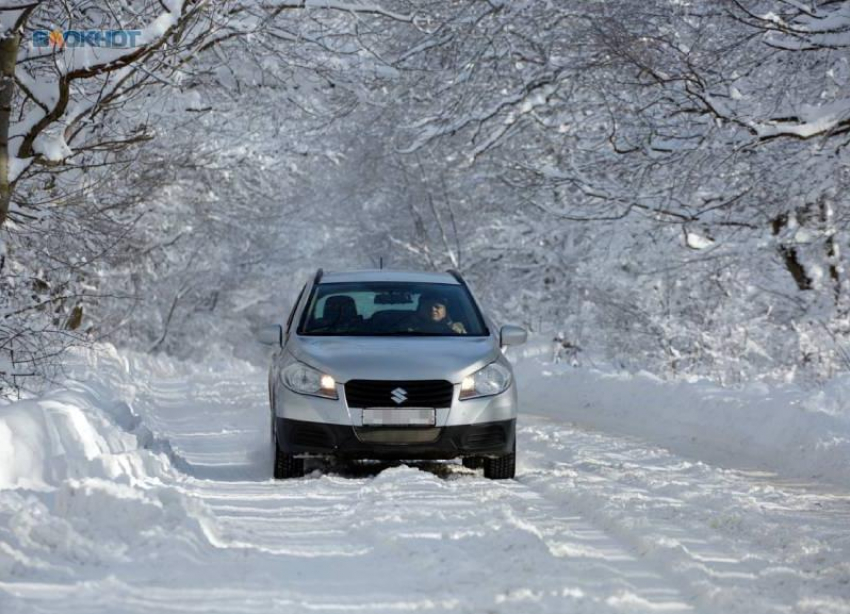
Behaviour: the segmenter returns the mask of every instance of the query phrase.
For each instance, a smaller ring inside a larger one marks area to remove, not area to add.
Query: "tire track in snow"
[[[603,533],[574,515],[563,515],[551,503],[519,483],[492,483],[457,466],[444,477],[405,466],[386,468],[374,477],[354,478],[331,474],[283,483],[259,483],[252,486],[250,497],[237,482],[224,494],[215,484],[204,484],[203,498],[222,523],[222,532],[233,544],[307,561],[330,571],[334,577],[351,577],[352,565],[360,570],[358,584],[367,586],[396,585],[399,594],[416,594],[423,585],[443,602],[454,600],[475,611],[513,611],[517,606],[529,612],[620,611],[624,603],[637,611],[690,611],[674,588]],[[357,595],[347,592],[346,603],[358,603]]]
[[[210,477],[215,487],[201,496],[219,518],[224,539],[233,545],[278,555],[365,558],[375,542],[412,545],[424,536],[397,532],[392,538],[375,529],[370,517],[412,526],[428,526],[427,520],[438,517],[443,527],[431,527],[430,534],[463,540],[474,536],[511,544],[511,550],[528,550],[530,545],[512,532],[523,532],[540,542],[551,559],[537,553],[524,565],[551,577],[604,577],[618,580],[589,592],[571,585],[558,589],[528,582],[529,586],[506,585],[494,602],[533,604],[544,612],[565,596],[573,598],[573,607],[582,602],[650,610],[653,597],[656,606],[678,607],[682,599],[671,586],[684,587],[687,602],[705,612],[769,612],[796,600],[802,612],[821,589],[798,574],[776,571],[781,558],[753,554],[759,544],[749,545],[748,525],[761,520],[740,510],[741,499],[756,497],[747,508],[788,504],[784,493],[759,492],[746,482],[731,480],[730,473],[674,457],[663,450],[617,437],[577,431],[558,423],[526,416],[520,436],[523,445],[519,488],[483,481],[484,495],[467,490],[476,480],[459,469],[443,484],[464,483],[447,498],[442,496],[427,518],[406,511],[388,519],[376,512],[373,488],[383,474],[367,479],[324,475],[316,492],[304,492],[315,479],[278,484],[234,482],[225,496],[222,480],[268,475],[262,455],[236,459],[247,448],[263,449],[264,385],[218,377],[213,383],[194,383],[192,406],[206,409],[219,419],[205,421],[203,429],[190,433],[194,421],[183,422],[187,391],[178,384],[159,399],[155,416],[191,464],[194,477]],[[392,496],[415,508],[428,500],[428,493],[406,484],[395,484]],[[642,573],[656,574],[654,592],[643,586],[645,597],[629,582],[626,561]],[[841,567],[829,568],[837,587],[830,598],[842,605]],[[486,521],[469,523],[469,512],[447,513],[455,507],[476,509]],[[421,551],[422,561],[442,557],[440,547]],[[785,583],[804,587],[801,592],[775,589]],[[222,473],[236,460],[242,472]],[[794,532],[795,522],[780,523],[778,528]],[[731,497],[723,492],[736,484],[741,492]],[[768,539],[760,550],[783,547]],[[492,493],[501,493],[499,503],[493,503]],[[605,556],[620,565],[605,565]],[[699,485],[708,478],[712,488]],[[216,439],[225,446],[209,446]],[[681,522],[692,515],[694,522]]]
[[[270,569],[279,566],[284,578],[300,567],[298,578],[317,574],[341,579],[339,603],[321,601],[326,588],[288,586],[289,597],[313,602],[312,608],[371,607],[355,587],[395,586],[394,590],[372,589],[375,602],[389,604],[406,595],[438,598],[439,603],[456,603],[460,611],[513,611],[517,606],[528,612],[690,610],[674,587],[604,533],[573,514],[568,514],[519,482],[491,482],[456,465],[424,464],[425,470],[377,465],[343,473],[317,471],[308,479],[282,482],[269,481],[270,458],[254,451],[267,450],[265,389],[260,380],[217,376],[213,380],[149,382],[146,415],[154,431],[164,437],[191,468],[185,483],[177,486],[191,496],[199,498],[217,519],[216,536],[223,550],[242,551],[247,559],[265,560]]]
[[[571,427],[546,418],[527,416],[521,430],[527,456],[519,480],[545,497],[577,511],[614,536],[686,590],[695,606],[703,612],[781,612],[793,605],[795,611],[850,612],[850,496],[785,485],[761,476],[751,476],[680,458],[664,450],[639,441]]]

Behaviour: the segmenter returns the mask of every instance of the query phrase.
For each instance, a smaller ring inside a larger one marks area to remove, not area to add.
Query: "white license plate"
[[[362,424],[365,426],[434,426],[436,423],[436,411],[432,408],[369,408],[362,410]]]

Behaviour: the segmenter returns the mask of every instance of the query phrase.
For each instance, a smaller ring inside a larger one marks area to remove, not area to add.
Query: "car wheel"
[[[513,451],[505,455],[493,458],[483,458],[484,474],[485,477],[491,479],[513,479],[515,476],[516,454],[516,448],[515,445]]]
[[[294,457],[293,455],[282,452],[276,448],[274,467],[274,479],[286,479],[290,478],[303,477],[305,473],[304,459]]]
[[[305,475],[304,459],[295,457],[280,450],[277,440],[277,436],[276,429],[272,428],[272,442],[274,459],[273,470],[274,479],[286,479],[290,478],[301,477]]]
[[[482,457],[471,456],[462,458],[462,463],[464,467],[471,469],[479,469],[483,466],[484,460]]]

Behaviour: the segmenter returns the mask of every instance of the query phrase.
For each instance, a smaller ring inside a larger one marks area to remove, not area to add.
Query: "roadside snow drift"
[[[59,485],[67,480],[94,477],[130,483],[170,471],[167,459],[140,448],[140,442],[151,442],[152,436],[126,403],[110,400],[81,384],[70,384],[71,388],[51,393],[40,399],[23,401],[0,408],[0,488],[24,487],[36,489]]]
[[[638,436],[686,455],[731,467],[771,470],[787,476],[829,481],[850,488],[850,376],[834,380],[821,390],[803,390],[799,386],[755,384],[731,390],[703,380],[668,382],[645,372],[634,374],[604,368],[574,367],[566,362],[553,364],[551,346],[538,341],[520,351],[516,369],[524,409],[536,414],[545,415],[613,433]]]

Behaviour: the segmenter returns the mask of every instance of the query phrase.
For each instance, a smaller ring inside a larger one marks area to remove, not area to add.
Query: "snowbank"
[[[726,467],[770,470],[789,477],[800,477],[826,481],[850,487],[850,377],[838,378],[819,390],[805,390],[797,386],[756,384],[738,388],[725,388],[706,381],[665,381],[645,372],[634,374],[605,368],[573,367],[566,363],[553,363],[551,344],[537,339],[514,354],[523,411],[569,421],[585,427],[644,438],[682,454]]]
[[[90,375],[85,382],[68,381],[64,387],[39,398],[0,405],[0,578],[66,581],[102,567],[139,562],[139,557],[177,564],[185,553],[166,545],[172,542],[189,543],[198,548],[215,548],[219,538],[209,512],[201,502],[173,487],[184,479],[179,469],[179,461],[167,440],[158,439],[123,395],[135,385],[141,374],[129,368],[129,360],[107,345],[101,352],[78,355],[79,364],[70,366],[72,371],[82,369]],[[161,360],[165,369],[171,359]]]
[[[129,483],[154,477],[170,471],[169,459],[164,455],[145,449],[143,445],[151,442],[152,436],[127,404],[109,399],[103,392],[83,384],[71,383],[68,388],[52,392],[36,400],[27,400],[0,407],[0,489],[19,487],[43,489],[73,478],[95,477]]]
[[[260,372],[256,367],[218,351],[211,353],[203,364],[182,361],[165,355],[152,355],[120,350],[104,343],[94,350],[80,350],[72,354],[67,368],[71,377],[63,386],[39,398],[3,404],[0,400],[0,490],[19,487],[39,490],[50,489],[69,479],[98,478],[134,484],[171,480],[186,468],[184,459],[175,453],[168,439],[155,435],[150,417],[151,404],[160,405],[188,398],[196,389],[209,387],[206,376],[237,371],[251,377]],[[164,381],[177,381],[180,385],[172,390],[151,390]],[[264,394],[261,385],[257,392]]]

